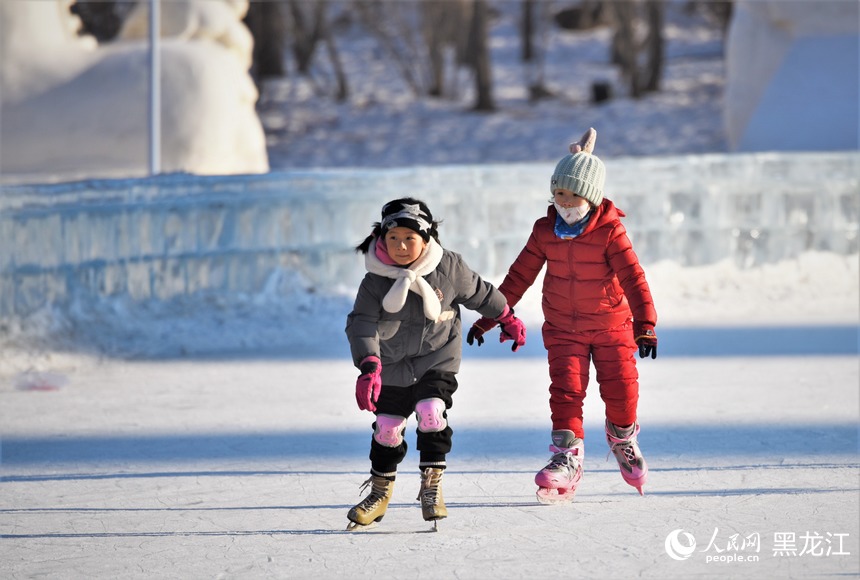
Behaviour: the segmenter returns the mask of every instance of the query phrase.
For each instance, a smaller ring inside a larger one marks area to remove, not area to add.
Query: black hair
[[[423,201],[410,197],[406,197],[390,201],[383,206],[382,213],[383,218],[390,213],[385,210],[392,207],[401,208],[405,205],[419,205],[421,209],[426,215],[431,225],[427,240],[431,237],[439,243],[438,228],[442,221],[434,220],[428,206]],[[367,254],[369,250],[371,242],[382,235],[382,221],[374,222],[372,232],[364,241],[354,248],[357,253]]]

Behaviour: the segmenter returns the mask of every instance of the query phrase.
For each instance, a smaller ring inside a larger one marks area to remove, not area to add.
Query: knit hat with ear
[[[425,242],[429,240],[433,232],[433,219],[429,209],[424,202],[411,198],[403,198],[387,203],[382,209],[382,218],[380,224],[383,233],[395,227],[403,227],[413,230],[423,238]]]
[[[565,157],[557,164],[551,179],[551,194],[560,189],[566,189],[587,200],[595,206],[602,204],[604,196],[605,174],[605,166],[599,158],[592,154],[582,151]]]

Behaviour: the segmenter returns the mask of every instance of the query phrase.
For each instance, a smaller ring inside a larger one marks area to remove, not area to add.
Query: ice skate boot
[[[553,443],[549,448],[553,455],[548,465],[536,474],[534,482],[538,485],[537,496],[538,501],[545,504],[553,504],[566,503],[572,501],[583,474],[584,446],[582,439],[576,437],[571,430],[552,430],[552,437]]]
[[[424,521],[434,521],[434,530],[437,529],[437,521],[446,518],[448,514],[444,501],[442,493],[441,484],[442,477],[444,470],[440,468],[426,467],[421,471],[421,487],[417,498],[421,504],[422,514]]]
[[[350,521],[347,527],[347,531],[360,531],[375,527],[377,523],[383,519],[393,492],[394,479],[371,474],[371,477],[363,483],[360,493],[370,486],[371,490],[367,497],[350,509],[347,516]]]
[[[643,487],[647,481],[648,468],[645,460],[639,448],[637,438],[640,428],[638,422],[626,428],[622,428],[607,421],[605,427],[606,435],[610,450],[617,460],[624,481],[637,489],[640,495],[644,495]]]

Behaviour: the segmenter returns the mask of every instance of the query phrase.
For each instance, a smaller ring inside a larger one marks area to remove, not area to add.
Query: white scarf
[[[365,256],[365,265],[368,272],[396,280],[383,300],[382,305],[384,310],[391,313],[399,312],[404,306],[410,290],[422,297],[424,313],[429,320],[437,321],[441,313],[441,303],[436,293],[423,277],[436,269],[440,262],[443,255],[443,248],[431,237],[421,254],[408,268],[400,267],[383,263],[376,255],[376,244],[379,239],[373,240]]]

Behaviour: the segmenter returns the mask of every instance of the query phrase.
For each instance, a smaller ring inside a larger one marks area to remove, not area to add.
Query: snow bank
[[[743,151],[779,150],[785,151],[857,150],[860,145],[860,11],[860,3],[841,0],[827,0],[786,2],[782,0],[737,0],[734,5],[734,14],[727,42],[725,112],[727,139],[732,150]]]
[[[383,202],[406,193],[425,198],[442,221],[442,243],[462,253],[473,267],[490,280],[499,281],[529,235],[533,221],[545,211],[551,166],[543,164],[423,167],[395,170],[324,170],[223,177],[171,175],[139,180],[112,180],[6,187],[0,197],[0,312],[7,336],[65,336],[70,343],[140,353],[295,347],[308,350],[328,343],[327,332],[298,340],[292,329],[332,326],[339,336],[353,293],[365,270],[352,248],[367,234]],[[624,222],[651,277],[664,319],[676,324],[808,321],[857,322],[858,184],[860,156],[853,154],[768,154],[607,160],[609,196],[629,214]],[[520,313],[539,324],[539,293],[536,289]]]

